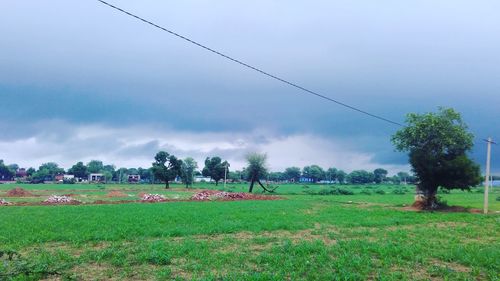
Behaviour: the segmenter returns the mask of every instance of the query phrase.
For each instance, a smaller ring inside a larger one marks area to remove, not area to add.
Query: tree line
[[[36,168],[22,169],[16,164],[7,165],[0,159],[0,180],[13,180],[17,177],[23,177],[27,181],[34,183],[40,183],[46,181],[55,181],[57,176],[65,174],[73,175],[75,179],[70,181],[87,180],[90,174],[102,174],[104,182],[123,183],[128,182],[128,175],[139,175],[142,183],[153,183],[164,182],[167,188],[171,182],[180,180],[187,186],[192,186],[195,176],[202,176],[211,179],[216,185],[225,178],[230,182],[264,181],[275,183],[297,183],[301,182],[312,183],[364,184],[383,183],[415,183],[415,177],[405,172],[401,172],[389,177],[387,170],[380,168],[373,171],[357,170],[347,173],[342,170],[332,167],[325,169],[317,165],[310,165],[302,168],[296,167],[289,167],[282,171],[268,171],[265,157],[259,161],[254,161],[253,165],[249,162],[248,166],[240,170],[231,171],[229,162],[217,156],[205,158],[203,169],[199,169],[198,164],[191,156],[180,160],[175,156],[164,151],[160,151],[155,156],[150,168],[117,168],[113,165],[104,163],[99,160],[92,160],[85,164],[81,161],[76,163],[67,170],[64,169],[54,162],[45,163]],[[258,177],[256,177],[252,169],[258,169]],[[256,159],[256,153],[252,156]]]

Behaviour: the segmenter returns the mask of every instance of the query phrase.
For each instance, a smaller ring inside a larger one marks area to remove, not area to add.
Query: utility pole
[[[488,202],[489,190],[488,192],[489,187],[490,173],[490,168],[491,148],[491,143],[496,144],[492,139],[490,136],[486,141],[487,143],[487,150],[486,167],[485,182],[484,187],[485,185],[484,196],[484,211],[483,209],[484,214],[488,214]]]
[[[227,168],[227,162],[225,166],[224,183],[224,190],[226,188],[226,184],[227,174],[227,170],[228,166]]]

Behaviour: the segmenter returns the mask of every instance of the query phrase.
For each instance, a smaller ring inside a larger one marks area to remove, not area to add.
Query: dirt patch
[[[408,211],[420,211],[424,212],[426,211],[445,212],[453,213],[457,212],[466,213],[474,213],[478,214],[483,212],[479,209],[460,207],[462,206],[443,206],[439,207],[436,209],[427,209],[423,208],[419,205],[413,204],[412,206],[400,208],[403,210]]]
[[[6,193],[6,197],[33,197],[34,195],[30,192],[20,187],[15,187],[15,188],[10,190]]]
[[[454,262],[445,262],[440,260],[434,259],[430,261],[432,262],[431,263],[436,266],[443,267],[453,270],[454,272],[469,273],[472,271],[471,268],[465,266]]]
[[[122,192],[118,191],[112,191],[110,192],[105,196],[109,198],[124,197],[128,197],[128,195]]]

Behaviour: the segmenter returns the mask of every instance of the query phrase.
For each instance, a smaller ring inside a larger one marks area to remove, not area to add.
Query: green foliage
[[[272,201],[204,202],[173,202],[154,204],[128,204],[61,206],[36,206],[0,207],[0,249],[13,249],[22,254],[17,265],[8,260],[7,254],[0,261],[0,280],[107,280],[111,279],[126,280],[180,280],[184,279],[210,280],[413,280],[416,276],[423,280],[497,280],[499,270],[500,248],[491,246],[500,242],[497,234],[500,230],[497,215],[482,216],[466,213],[410,212],[400,209],[402,205],[411,203],[412,195],[396,195],[391,191],[405,186],[376,185],[376,189],[387,190],[387,195],[365,194],[325,196],[291,195],[287,192],[302,192],[301,184],[283,184],[279,190],[288,194],[281,200]],[[107,195],[92,184],[63,185],[59,184],[27,185],[21,187],[43,193],[48,189],[64,192]],[[483,194],[455,191],[442,195],[451,205],[482,206]],[[147,192],[168,194],[181,192],[192,194],[184,189],[163,190],[161,185],[126,185],[111,185],[110,189],[134,190],[143,189]],[[307,190],[318,192],[338,188],[363,191],[352,186],[331,186],[313,184]],[[500,210],[500,201],[491,201],[492,210]],[[216,188],[212,183],[194,187],[203,188]],[[231,184],[238,191],[247,185]],[[447,229],[436,235],[436,229]],[[2,192],[10,187],[1,185]],[[6,262],[10,269],[5,271]]]
[[[267,172],[267,154],[251,153],[246,156],[246,161],[247,159],[248,166],[246,169],[248,176],[249,181],[251,181],[249,192],[252,192],[253,185],[255,181],[259,181]]]
[[[37,171],[31,176],[33,180],[38,181],[53,181],[56,175],[64,173],[64,169],[60,168],[57,163],[51,162],[47,163],[45,163],[41,165]]]
[[[316,165],[312,165],[310,166],[306,166],[303,168],[302,175],[313,180],[313,182],[317,182],[324,179],[325,177],[325,173],[324,171],[320,166]]]
[[[50,257],[47,256],[47,260],[31,260],[21,256],[18,252],[11,250],[4,250],[0,249],[0,280],[37,280],[52,276],[62,275],[59,272],[62,267],[50,262]]]
[[[76,178],[80,178],[84,179],[88,177],[88,175],[87,166],[82,163],[84,162],[79,162],[74,165],[68,170],[68,173],[75,176]]]
[[[380,168],[378,168],[373,171],[374,179],[373,179],[375,183],[379,184],[385,181],[387,176],[388,172],[387,170]]]
[[[352,172],[347,176],[347,181],[351,184],[362,184],[373,183],[374,181],[375,176],[373,173],[363,170],[356,170]]]
[[[299,180],[301,175],[301,171],[299,167],[288,167],[290,168],[286,168],[284,173],[286,180],[296,182],[300,181]]]
[[[385,191],[381,189],[378,189],[374,191],[376,192],[374,193],[382,195],[386,194],[386,192]]]
[[[186,187],[186,188],[192,185],[194,181],[194,173],[197,168],[198,168],[197,163],[193,158],[189,157],[188,157],[183,160],[181,167],[181,176],[182,180]]]
[[[497,196],[496,199],[496,201],[500,201],[500,196]]]
[[[473,135],[468,131],[468,127],[462,120],[460,114],[452,109],[440,108],[437,113],[416,114],[412,113],[407,115],[407,126],[401,129],[392,136],[392,140],[397,150],[409,153],[410,163],[419,181],[419,188],[429,194],[435,194],[439,186],[450,189],[467,189],[480,183],[480,173],[478,165],[468,158],[467,153],[472,149],[473,143]]]
[[[169,186],[169,182],[175,179],[181,172],[182,160],[178,159],[174,156],[164,151],[161,151],[156,154],[152,169],[156,179],[160,180],[165,183],[165,187],[168,188]]]
[[[396,194],[403,195],[407,193],[407,190],[403,188],[397,188],[393,190],[392,193]]]
[[[344,184],[345,182],[345,178],[346,180],[347,174],[342,170],[338,170],[336,174],[337,180],[340,184]]]
[[[336,168],[330,167],[325,173],[325,180],[332,182],[336,180],[337,180],[337,174],[338,170]]]
[[[217,186],[220,180],[223,179],[227,168],[227,172],[229,172],[229,170],[230,164],[226,161],[221,162],[223,160],[219,157],[207,157],[205,161],[205,166],[202,171],[202,175],[206,177],[209,177],[215,181]]]
[[[355,193],[350,190],[342,188],[336,187],[332,187],[334,188],[326,189],[322,189],[317,192],[313,190],[307,190],[306,193],[310,195],[355,195],[353,194]]]
[[[0,160],[0,180],[11,180],[15,174],[9,167],[4,164],[3,160]]]

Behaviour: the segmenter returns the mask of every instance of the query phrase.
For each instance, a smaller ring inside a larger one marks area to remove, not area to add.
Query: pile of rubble
[[[0,198],[0,206],[2,206],[11,205],[11,203],[6,201],[6,200]]]
[[[278,198],[273,196],[255,195],[250,193],[234,192],[217,191],[211,190],[205,190],[194,194],[190,199],[198,201],[217,200],[273,200]]]
[[[80,202],[68,196],[62,195],[61,196],[55,195],[51,195],[50,197],[43,201],[43,203],[50,204],[63,204],[74,203],[78,203]]]
[[[166,201],[166,197],[160,194],[143,194],[141,197],[141,201],[148,202],[161,202]]]

